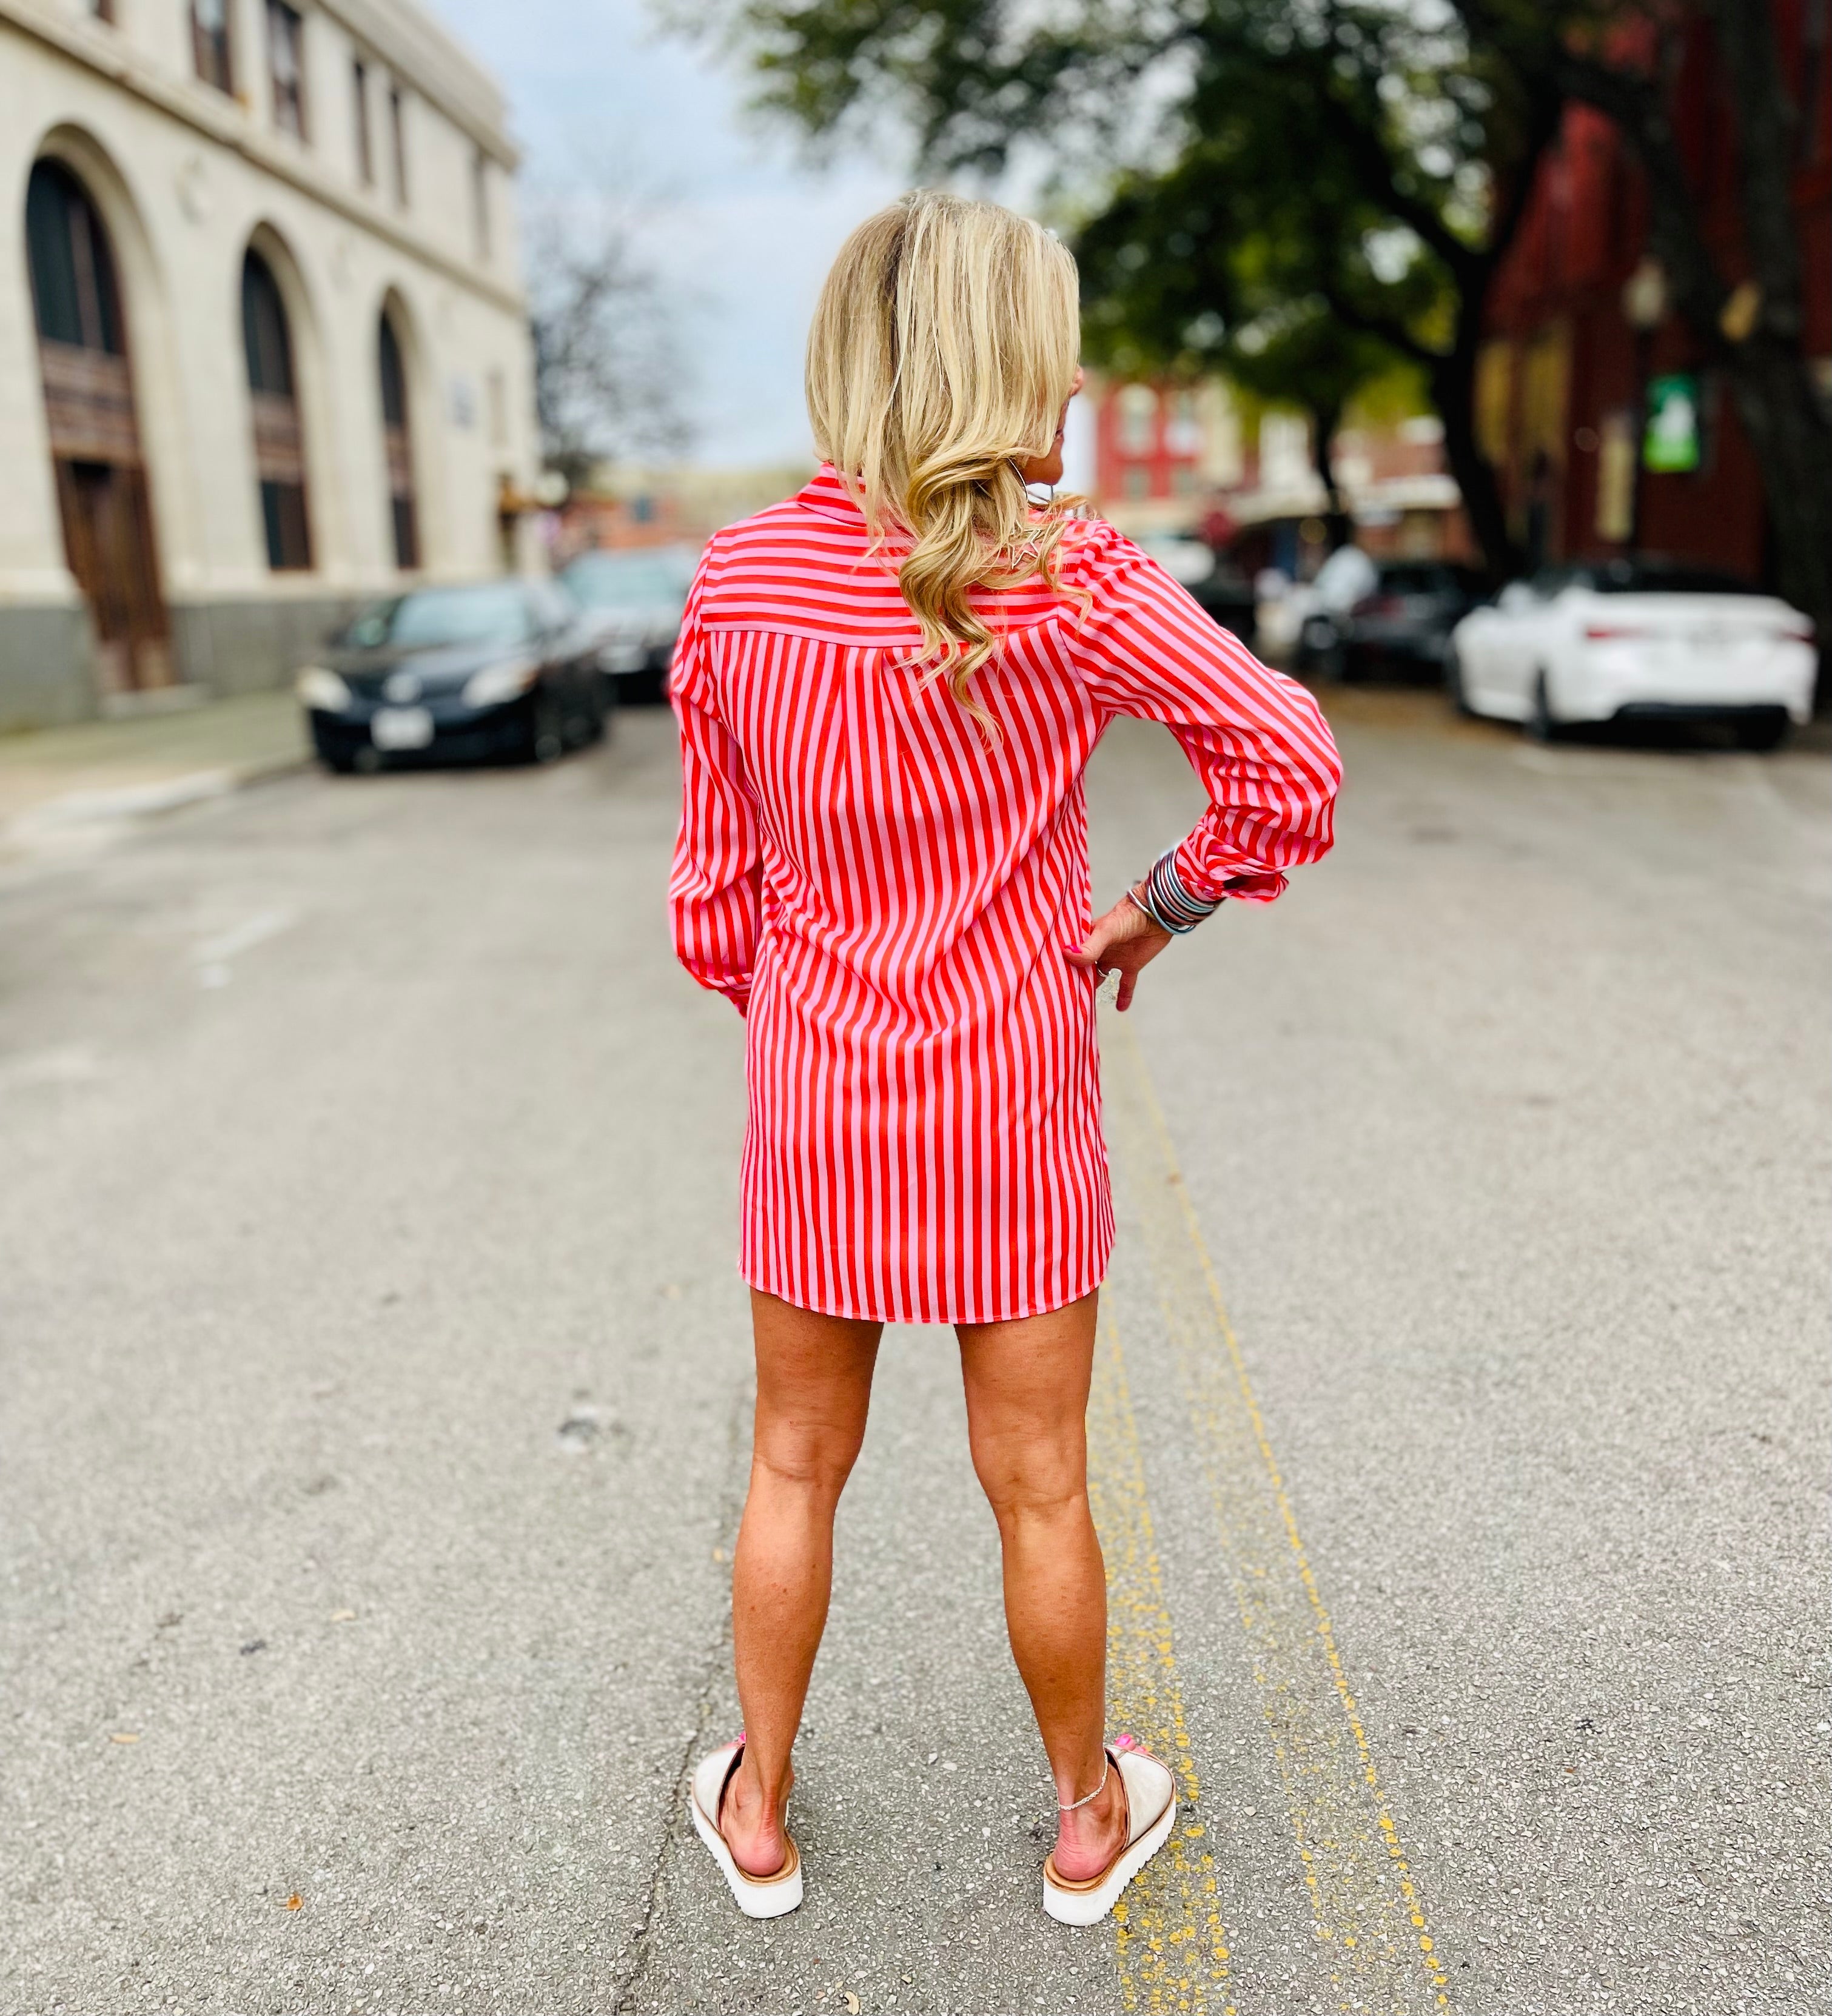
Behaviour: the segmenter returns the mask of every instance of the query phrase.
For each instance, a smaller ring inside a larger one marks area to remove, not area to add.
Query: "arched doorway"
[[[125,319],[112,250],[99,214],[79,179],[60,161],[43,158],[31,169],[27,192],[28,255],[49,433],[67,563],[92,614],[103,689],[109,693],[166,686],[172,682],[169,626],[160,585],[152,519],[133,397]]]
[[[243,334],[252,416],[255,462],[268,562],[274,571],[306,570],[312,565],[303,438],[290,329],[284,300],[271,267],[259,251],[251,247],[244,256],[241,288]]]
[[[378,320],[379,373],[386,463],[395,563],[402,570],[416,570],[420,565],[420,544],[413,480],[407,378],[401,346],[391,312],[384,308]]]

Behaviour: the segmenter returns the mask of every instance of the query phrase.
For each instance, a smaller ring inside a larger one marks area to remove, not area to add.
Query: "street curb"
[[[0,824],[0,844],[25,844],[69,830],[129,819],[154,817],[304,771],[313,761],[308,752],[243,765],[220,766],[182,772],[168,778],[110,788],[79,790],[61,794]]]

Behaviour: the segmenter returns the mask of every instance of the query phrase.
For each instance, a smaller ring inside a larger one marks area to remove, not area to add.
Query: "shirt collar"
[[[824,462],[809,483],[797,495],[795,501],[799,506],[833,520],[854,527],[864,524],[863,511],[833,466]]]

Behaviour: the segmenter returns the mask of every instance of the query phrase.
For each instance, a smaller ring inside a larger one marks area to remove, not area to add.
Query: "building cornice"
[[[85,69],[91,70],[215,144],[240,156],[257,170],[272,176],[464,289],[518,316],[526,311],[521,292],[452,256],[409,228],[378,202],[338,188],[320,174],[310,171],[295,151],[259,132],[245,106],[205,85],[171,79],[106,27],[57,15],[35,0],[0,0],[0,25],[10,26]],[[344,0],[354,9],[359,0]]]
[[[519,152],[507,136],[503,97],[494,81],[451,36],[409,0],[315,0],[319,9],[340,23],[352,36],[382,57],[401,78],[437,106],[507,169],[518,166]]]

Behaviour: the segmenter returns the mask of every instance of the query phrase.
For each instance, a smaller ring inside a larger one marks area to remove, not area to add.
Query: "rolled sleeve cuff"
[[[1168,857],[1167,864],[1188,896],[1203,905],[1226,899],[1262,903],[1275,901],[1287,887],[1287,876],[1281,871],[1243,866],[1231,869],[1224,869],[1218,879],[1213,869],[1205,869],[1201,855],[1191,841],[1185,841]]]

